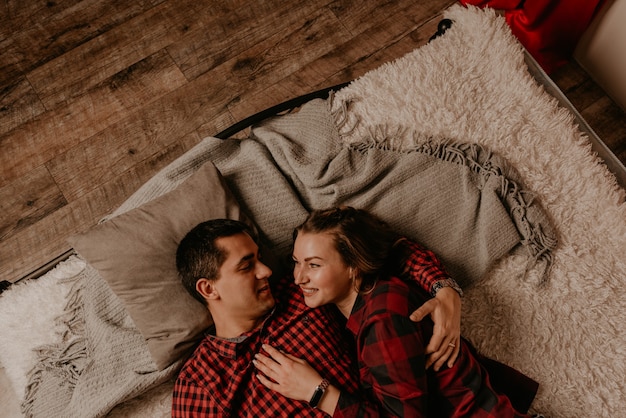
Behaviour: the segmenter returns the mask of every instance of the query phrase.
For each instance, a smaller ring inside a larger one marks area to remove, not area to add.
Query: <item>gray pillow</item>
[[[70,245],[90,264],[96,269],[124,304],[135,324],[146,340],[152,357],[160,371],[188,353],[202,332],[213,323],[206,307],[186,292],[177,274],[175,263],[175,252],[180,241],[197,223],[216,218],[227,218],[247,221],[221,175],[212,163],[206,163],[175,189],[134,209],[99,224],[87,231],[69,238]]]

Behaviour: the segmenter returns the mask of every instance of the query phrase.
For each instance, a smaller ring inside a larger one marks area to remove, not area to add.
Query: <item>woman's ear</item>
[[[211,300],[219,298],[219,295],[214,285],[214,281],[204,278],[200,278],[196,283],[196,290],[207,300]]]

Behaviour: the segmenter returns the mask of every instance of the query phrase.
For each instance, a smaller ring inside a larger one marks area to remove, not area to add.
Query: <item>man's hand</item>
[[[453,289],[449,287],[444,287],[437,291],[435,298],[426,302],[419,308],[410,315],[411,320],[418,322],[428,315],[430,315],[434,323],[433,335],[426,349],[427,358],[426,367],[433,366],[436,372],[447,362],[448,367],[452,367],[458,356],[460,347],[461,303],[460,295]]]

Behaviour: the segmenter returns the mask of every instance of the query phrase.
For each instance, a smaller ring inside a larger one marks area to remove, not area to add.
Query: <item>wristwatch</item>
[[[463,297],[463,292],[461,288],[454,279],[450,278],[439,280],[431,287],[431,295],[434,297],[439,290],[445,287],[450,287],[458,293],[460,297]]]
[[[309,405],[313,408],[317,408],[317,407],[329,385],[329,381],[327,379],[323,379],[322,381],[316,388],[311,399],[310,398]]]

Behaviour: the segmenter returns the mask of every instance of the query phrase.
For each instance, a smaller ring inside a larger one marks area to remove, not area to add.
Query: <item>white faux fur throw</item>
[[[524,262],[516,256],[507,257],[474,287],[467,290],[463,303],[463,332],[481,351],[526,373],[541,384],[532,409],[551,417],[622,416],[626,408],[626,209],[623,189],[618,187],[614,177],[592,152],[589,141],[573,123],[573,117],[539,86],[526,70],[522,49],[510,33],[504,20],[490,10],[453,6],[445,15],[455,22],[444,35],[400,59],[368,73],[336,94],[337,107],[348,103],[352,129],[344,132],[343,139],[350,142],[361,141],[363,137],[392,138],[398,146],[408,146],[432,137],[475,142],[503,156],[519,171],[524,185],[534,192],[556,227],[559,245],[553,253],[553,264],[547,285],[538,290],[535,280],[518,280],[525,270]]]
[[[334,95],[338,109],[348,104],[346,116],[354,129],[343,131],[343,141],[354,142],[368,137],[394,140],[397,147],[410,146],[429,138],[479,143],[505,157],[517,169],[526,187],[533,191],[557,228],[559,246],[553,253],[553,263],[548,283],[538,289],[534,270],[526,280],[520,280],[526,268],[525,256],[506,257],[471,289],[465,289],[463,331],[484,353],[510,364],[539,381],[541,387],[532,409],[550,417],[621,416],[626,408],[624,381],[626,362],[626,331],[624,290],[626,279],[626,209],[623,190],[616,186],[614,178],[592,152],[589,142],[574,125],[572,115],[560,106],[527,74],[522,51],[503,20],[490,10],[453,6],[445,15],[454,20],[453,26],[441,37],[394,62],[369,73]],[[27,372],[35,365],[30,349],[54,340],[54,317],[61,312],[65,288],[50,289],[58,278],[48,276],[49,282],[42,282],[43,293],[30,284],[14,288],[0,297],[0,359],[19,397],[23,395]],[[169,416],[171,381],[117,408],[111,415],[143,417]],[[184,173],[173,180],[182,181],[187,167],[202,151],[203,143],[154,178],[160,181],[170,177],[168,173]],[[5,326],[3,321],[26,304],[27,333]],[[148,188],[117,210],[121,212],[142,202],[145,197],[162,193]],[[47,290],[51,292],[47,305],[30,304],[31,297],[44,297]]]

